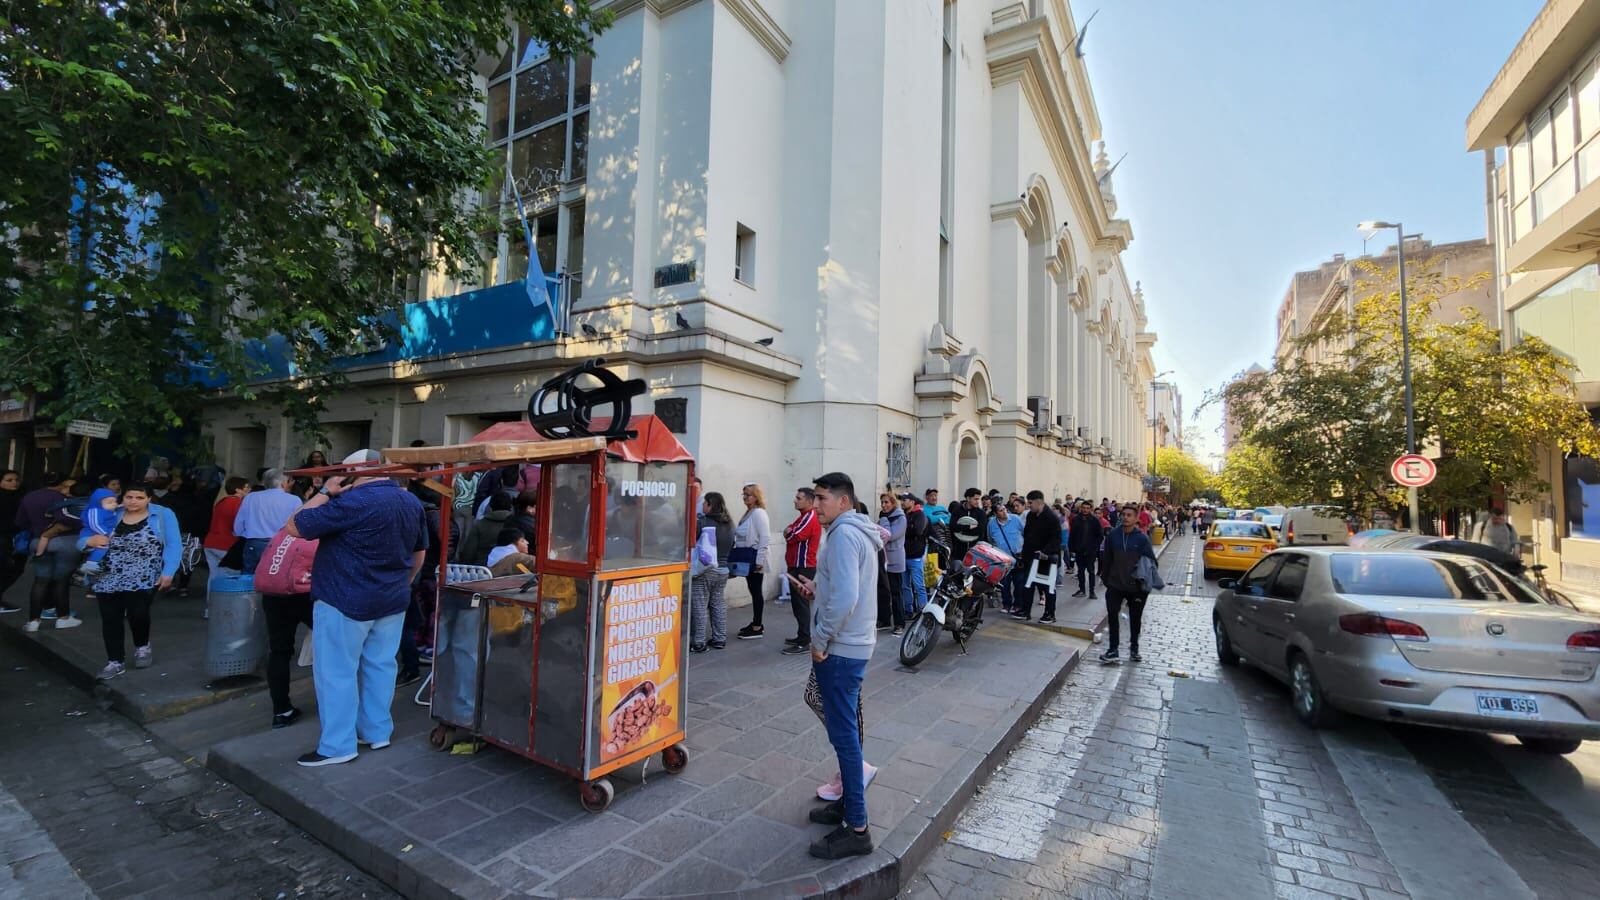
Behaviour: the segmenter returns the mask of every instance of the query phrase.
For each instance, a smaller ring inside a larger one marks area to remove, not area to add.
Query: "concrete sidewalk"
[[[809,658],[780,655],[781,631],[759,641],[732,641],[727,649],[688,658],[688,768],[674,777],[653,762],[642,782],[637,770],[618,774],[618,798],[600,815],[581,810],[573,780],[496,748],[463,757],[434,752],[425,739],[431,719],[405,695],[396,699],[397,729],[392,746],[341,766],[306,770],[293,761],[317,740],[315,722],[226,741],[210,750],[208,766],[407,896],[464,897],[892,896],[907,883],[912,869],[938,844],[980,782],[1020,739],[1087,645],[1079,639],[1006,621],[990,621],[976,635],[965,657],[946,641],[915,671],[898,665],[898,644],[884,631],[866,681],[867,758],[881,768],[868,793],[876,849],[872,855],[839,862],[815,861],[805,848],[826,829],[806,823],[816,790],[837,768],[822,726],[802,700]],[[743,612],[733,615],[730,630],[748,620]]]
[[[158,593],[152,607],[151,642],[154,664],[145,670],[129,667],[124,675],[102,685],[94,679],[107,662],[97,602],[86,600],[83,588],[73,587],[71,594],[72,611],[84,624],[73,629],[57,629],[53,620],[43,620],[39,632],[23,632],[31,573],[6,593],[7,600],[25,611],[0,616],[0,639],[68,678],[135,722],[145,724],[174,717],[206,706],[258,693],[266,709],[264,669],[251,676],[210,679],[204,670],[207,621],[203,616],[206,571],[196,571],[189,597],[181,598],[172,593]],[[291,680],[308,679],[310,670],[292,667]],[[131,636],[125,636],[127,653],[132,653]],[[270,719],[270,710],[262,714],[262,722]]]

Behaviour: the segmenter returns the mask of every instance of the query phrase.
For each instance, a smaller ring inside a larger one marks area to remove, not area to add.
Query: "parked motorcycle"
[[[929,542],[951,561],[925,606],[904,631],[899,655],[902,665],[913,667],[925,660],[931,652],[941,631],[949,631],[964,656],[966,652],[965,644],[982,622],[982,613],[989,598],[995,594],[1016,563],[1013,557],[985,542],[976,543],[958,562],[944,546]]]

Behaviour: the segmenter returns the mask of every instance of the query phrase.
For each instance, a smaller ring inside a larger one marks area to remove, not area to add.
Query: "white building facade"
[[[508,342],[349,368],[349,388],[326,402],[330,456],[361,447],[462,441],[493,422],[520,417],[534,388],[560,371],[591,357],[650,386],[639,404],[679,427],[709,489],[728,493],[753,480],[778,497],[824,471],[845,470],[864,494],[884,487],[1042,489],[1051,496],[1137,497],[1152,367],[1143,296],[1131,287],[1120,258],[1133,233],[1116,211],[1097,113],[1066,0],[619,0],[614,25],[596,40],[592,60],[551,61],[526,42],[483,66],[486,117],[528,204],[542,268],[571,275],[569,336]],[[298,462],[310,445],[258,410],[219,406],[208,423],[219,459],[231,471]],[[514,282],[528,267],[520,225],[488,240],[487,284]],[[426,276],[416,286],[421,300],[461,289]]]

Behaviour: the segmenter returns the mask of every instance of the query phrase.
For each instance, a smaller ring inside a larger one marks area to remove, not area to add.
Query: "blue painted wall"
[[[346,358],[338,365],[342,368],[425,358],[554,340],[557,332],[548,307],[531,302],[525,279],[405,306],[402,310],[386,317],[386,323],[398,332],[381,349]],[[253,380],[270,380],[296,375],[284,339],[276,335],[264,341],[252,342],[245,352],[260,368]],[[197,379],[205,386],[220,387],[224,381],[213,372],[202,372]],[[562,301],[559,280],[546,278],[553,302],[559,308]]]

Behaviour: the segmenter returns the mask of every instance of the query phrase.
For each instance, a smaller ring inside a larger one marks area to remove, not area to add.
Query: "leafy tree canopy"
[[[457,277],[475,266],[482,215],[468,200],[492,179],[473,71],[499,56],[513,18],[559,56],[586,52],[611,17],[591,0],[167,0],[37,0],[5,7],[0,37],[0,126],[11,142],[0,161],[0,369],[13,390],[35,391],[43,419],[91,418],[113,423],[125,448],[160,442],[171,429],[194,425],[204,391],[194,376],[203,371],[239,397],[279,404],[302,427],[314,430],[319,397],[335,380],[329,364],[368,337],[376,317],[398,304],[405,276],[429,268]],[[258,391],[247,384],[262,362],[246,353],[247,342],[282,335],[303,378],[296,385]]]
[[[1259,497],[1264,473],[1277,480],[1276,503],[1332,502],[1365,516],[1378,508],[1399,510],[1405,494],[1388,476],[1389,463],[1405,450],[1400,300],[1393,273],[1362,262],[1367,279],[1358,284],[1353,314],[1332,316],[1294,341],[1295,351],[1269,372],[1238,377],[1207,400],[1225,402],[1247,445],[1232,452],[1220,480],[1229,501]],[[1420,494],[1427,508],[1484,507],[1497,489],[1519,501],[1550,490],[1538,471],[1536,450],[1544,446],[1591,455],[1600,451],[1600,437],[1576,396],[1570,362],[1542,341],[1530,337],[1502,350],[1500,332],[1468,309],[1458,322],[1441,322],[1433,313],[1452,295],[1470,288],[1484,277],[1446,277],[1426,263],[1407,275],[1417,445],[1438,447],[1439,477]]]
[[[1176,447],[1162,447],[1157,451],[1155,475],[1171,479],[1170,502],[1183,504],[1192,500],[1209,485],[1210,475],[1205,466]]]

